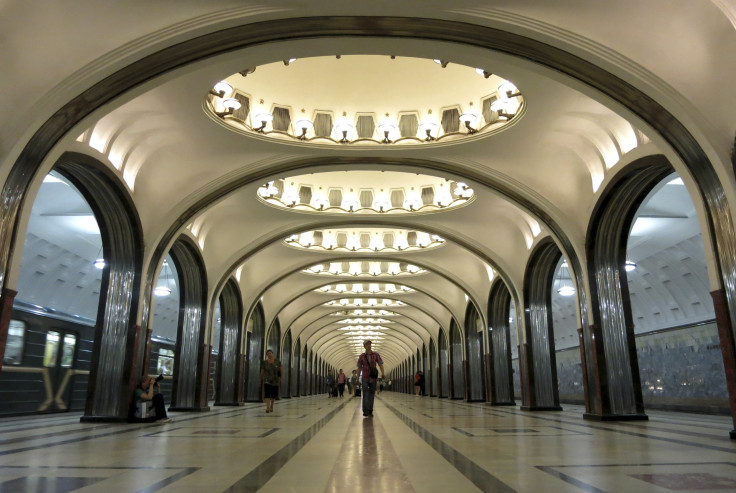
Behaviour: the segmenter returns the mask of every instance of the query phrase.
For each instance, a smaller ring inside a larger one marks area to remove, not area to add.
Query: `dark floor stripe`
[[[302,448],[340,411],[351,401],[345,401],[314,424],[304,432],[279,450],[242,478],[225,491],[236,493],[245,493],[256,492],[264,485]]]
[[[121,424],[116,426],[124,427],[123,429],[107,433],[99,433],[92,435],[38,445],[3,451],[0,451],[0,456],[8,455],[62,445],[81,442],[104,437],[122,434],[135,432],[155,426],[155,423],[147,423],[142,425],[137,425]],[[184,418],[177,416],[176,423],[184,422],[202,419],[215,416],[220,416],[236,412],[241,412],[240,409],[236,410],[230,410],[229,408],[220,412],[214,411],[204,413],[200,413],[188,418]],[[82,433],[92,428],[83,426],[75,431]],[[24,441],[31,440],[29,436]]]
[[[607,491],[599,489],[591,485],[573,477],[556,470],[550,467],[542,466],[535,466],[540,470],[541,470],[551,475],[586,492],[591,493],[608,493]]]
[[[146,488],[137,491],[137,493],[152,493],[159,490],[164,488],[189,475],[201,469],[202,468],[196,467],[191,467],[189,468],[185,468],[181,471],[150,486]]]
[[[592,421],[578,422],[567,421],[556,417],[545,417],[538,414],[538,412],[503,410],[498,411],[513,416],[523,416],[542,421],[553,422],[559,424],[561,423],[569,425],[639,437],[651,440],[660,441],[724,452],[731,453],[736,453],[736,444],[730,448],[722,447],[684,440],[657,436],[645,433],[640,433],[599,425],[595,425]],[[694,434],[705,439],[722,439],[724,436],[718,436],[702,434],[698,434],[695,432],[684,432],[677,430],[654,427],[643,427],[652,431],[661,431],[672,434],[686,435],[690,435]],[[477,407],[471,404],[465,404],[455,403],[456,406],[484,409],[481,407]],[[627,426],[627,422],[620,422],[621,425]]]
[[[482,491],[489,493],[515,493],[515,490],[479,466],[449,445],[415,422],[381,398],[380,400],[400,419],[421,438]]]
[[[378,418],[364,418],[359,415],[360,408],[356,407],[353,417],[347,428],[338,458],[331,472],[324,493],[341,493],[345,492],[362,493],[397,492],[411,493],[415,491],[406,473],[386,431]]]

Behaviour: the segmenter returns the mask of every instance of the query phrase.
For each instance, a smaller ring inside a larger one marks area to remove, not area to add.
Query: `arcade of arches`
[[[734,424],[717,432],[736,439],[736,192],[732,149],[736,110],[733,55],[736,51],[736,8],[729,1],[621,1],[606,8],[577,1],[486,2],[464,0],[441,6],[422,2],[334,7],[330,2],[230,3],[217,1],[183,5],[174,12],[143,2],[127,4],[39,2],[33,20],[22,20],[29,3],[2,7],[3,54],[19,56],[2,75],[0,270],[1,415],[25,416],[45,412],[80,412],[82,423],[125,421],[138,378],[163,373],[163,392],[173,414],[208,413],[261,401],[260,363],[269,348],[284,366],[279,402],[321,394],[328,370],[353,370],[366,338],[384,358],[388,391],[413,394],[415,373],[424,372],[424,395],[442,402],[555,416],[570,406],[586,421],[647,421],[654,410],[728,415]]]

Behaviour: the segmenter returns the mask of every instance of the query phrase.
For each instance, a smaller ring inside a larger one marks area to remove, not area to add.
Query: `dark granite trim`
[[[538,469],[544,472],[578,488],[586,492],[595,493],[608,493],[607,491],[599,489],[583,481],[557,470],[563,468],[593,468],[616,467],[633,467],[666,466],[674,466],[693,465],[697,466],[710,465],[723,465],[736,466],[736,463],[722,462],[693,462],[691,463],[658,463],[636,464],[597,464],[541,466],[534,466]]]
[[[379,398],[387,408],[391,411],[413,431],[483,492],[496,493],[515,493],[515,490],[485,470],[443,441],[392,406],[388,404],[384,399]]]
[[[300,435],[294,439],[239,480],[229,488],[224,491],[229,492],[256,492],[272,478],[283,466],[287,464],[296,453],[300,450],[330,421],[351,401],[345,401],[314,424]]]

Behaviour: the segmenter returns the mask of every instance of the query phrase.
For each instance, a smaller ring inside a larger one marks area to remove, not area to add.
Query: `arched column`
[[[590,326],[592,348],[584,353],[593,369],[587,377],[593,382],[589,410],[585,418],[604,420],[647,419],[644,408],[628,286],[625,264],[629,232],[637,210],[651,190],[674,170],[664,156],[648,156],[632,163],[606,187],[594,209],[586,238],[586,250],[594,324]],[[721,316],[718,324],[729,323],[728,317]]]
[[[292,376],[292,342],[291,331],[287,330],[282,342],[280,354],[281,354],[282,372],[282,382],[280,392],[281,397],[290,398],[290,383]]]
[[[214,405],[238,405],[242,402],[239,395],[239,383],[243,377],[243,354],[241,353],[243,332],[242,327],[242,303],[237,285],[233,279],[229,279],[225,285],[220,295],[221,317],[221,336],[218,350],[219,360],[216,384],[218,401]]]
[[[474,305],[470,302],[466,308],[465,319],[465,334],[466,362],[465,366],[467,399],[469,402],[478,401],[485,401],[485,372],[483,362],[483,329],[479,315]]]
[[[509,324],[509,313],[511,294],[506,286],[501,280],[497,280],[491,287],[488,304],[489,328],[489,353],[488,358],[489,376],[489,401],[494,405],[515,405],[514,395],[511,344]]]
[[[132,198],[114,175],[100,162],[86,155],[67,152],[55,163],[54,168],[74,185],[84,197],[92,210],[100,230],[105,262],[100,290],[96,327],[84,415],[80,421],[118,421],[127,419],[129,403],[138,378],[146,370],[143,366],[147,334],[141,331],[135,320],[138,305],[143,253],[142,229]],[[15,291],[3,289],[0,337],[6,338]]]
[[[204,411],[209,409],[207,402],[207,387],[209,379],[209,360],[211,353],[211,346],[205,339],[205,331],[206,319],[205,315],[207,284],[205,267],[197,246],[188,236],[182,235],[171,247],[170,254],[179,277],[178,282],[180,293],[179,319],[175,349],[171,411]]]
[[[455,399],[465,399],[466,395],[465,380],[466,380],[465,367],[465,361],[463,357],[463,343],[460,328],[453,318],[450,325],[450,346],[449,351],[451,372],[450,387],[450,398]]]
[[[261,363],[264,358],[265,320],[262,307],[259,302],[254,309],[249,320],[250,329],[248,341],[248,364],[246,390],[246,401],[251,402],[258,402],[262,401],[262,387],[260,381],[260,367]]]
[[[521,369],[525,383],[522,410],[561,410],[558,390],[551,303],[551,294],[555,268],[561,255],[560,250],[551,239],[541,240],[531,255],[527,265],[524,282],[525,318],[525,337],[520,349],[524,357],[519,359],[523,365]]]

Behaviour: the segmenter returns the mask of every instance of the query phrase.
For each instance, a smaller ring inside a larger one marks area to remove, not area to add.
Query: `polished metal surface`
[[[302,380],[301,373],[301,340],[298,338],[292,350],[293,360],[293,368],[291,369],[290,384],[290,396],[295,397],[299,396],[299,385]]]
[[[241,326],[242,314],[239,291],[232,278],[225,286],[220,296],[221,312],[221,329],[220,346],[218,350],[219,362],[218,366],[216,395],[218,403],[233,404],[238,402],[237,389],[237,371],[242,334]]]
[[[439,384],[438,386],[439,378],[438,373],[439,369],[438,364],[437,350],[435,341],[431,338],[429,348],[429,371],[425,372],[428,379],[427,389],[430,396],[437,396],[439,391]]]
[[[246,402],[261,401],[260,364],[264,357],[265,320],[262,307],[259,303],[251,314],[251,329],[248,346],[248,353],[247,357],[248,363],[248,371],[246,387]]]
[[[200,350],[204,344],[204,328],[205,318],[203,314],[205,309],[207,288],[204,264],[197,247],[188,236],[182,236],[172,246],[170,253],[178,275],[178,284],[180,292],[180,310],[175,351],[174,378],[171,406],[175,408],[194,408],[198,406],[197,398],[199,390],[197,376],[206,370],[201,366],[204,362],[200,357]]]
[[[290,397],[291,393],[290,392],[291,386],[292,372],[291,368],[292,364],[292,341],[291,330],[287,330],[283,340],[282,351],[281,349],[282,376],[282,381],[280,389],[281,397]]]
[[[301,353],[300,359],[300,363],[299,394],[303,396],[308,394],[308,374],[307,349],[305,345]]]
[[[469,304],[465,316],[466,350],[467,372],[467,400],[472,401],[485,401],[485,375],[483,363],[483,329],[480,317],[474,305]]]
[[[491,287],[488,310],[489,318],[489,337],[492,373],[491,387],[493,404],[514,404],[513,377],[509,320],[511,299],[511,295],[507,287],[502,281],[498,279]]]
[[[281,359],[281,330],[279,322],[277,318],[272,324],[268,332],[267,344],[266,345],[265,350],[272,350],[276,359]],[[264,356],[265,358],[265,351]]]
[[[129,195],[119,187],[117,181],[102,164],[89,157],[72,153],[64,153],[55,166],[56,170],[63,175],[79,190],[93,210],[101,232],[104,256],[107,261],[104,269],[96,326],[97,326],[85,415],[98,417],[105,416],[127,416],[129,390],[125,372],[131,372],[131,365],[136,357],[133,353],[135,322],[133,315],[136,311],[141,278],[142,258],[142,235],[139,221]]]
[[[457,399],[462,399],[466,398],[464,379],[462,338],[459,327],[453,318],[450,325],[450,353],[452,373],[452,393],[451,397]]]
[[[527,265],[524,284],[526,330],[528,349],[527,362],[531,377],[529,381],[532,402],[524,404],[543,408],[559,406],[555,356],[553,323],[551,305],[551,294],[555,269],[561,253],[554,242],[550,240],[540,242],[532,253]]]
[[[449,365],[449,356],[447,340],[443,330],[441,328],[438,335],[439,345],[439,376],[440,374],[439,382],[440,386],[439,395],[441,397],[450,397],[449,390],[450,386]]]
[[[608,390],[603,400],[601,412],[605,414],[640,414],[644,412],[628,286],[627,276],[624,267],[628,237],[637,210],[650,191],[667,176],[674,171],[662,155],[632,163],[632,171],[608,186],[595,209],[587,241],[587,249],[590,257],[589,272],[594,317],[598,322],[601,338],[596,342],[603,347],[603,354],[598,354],[598,370]]]

